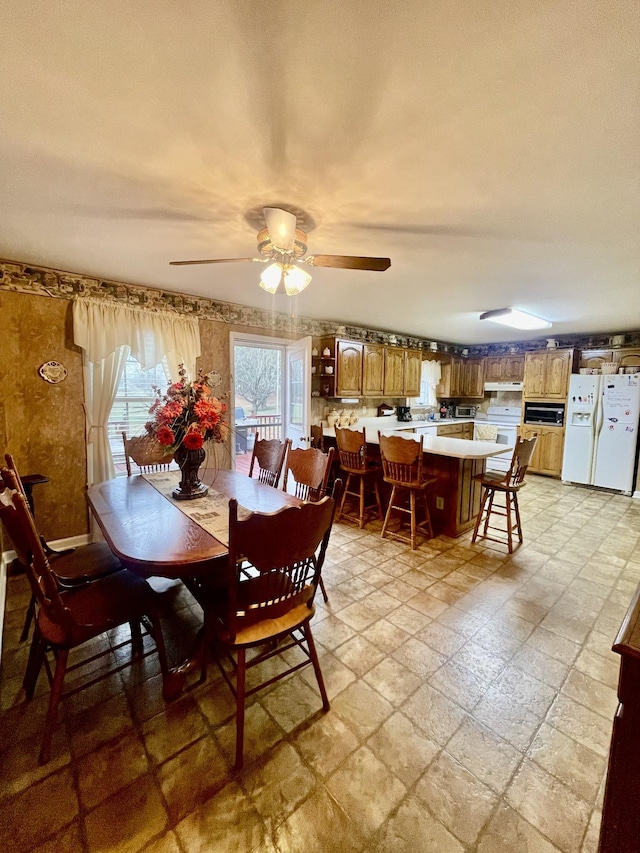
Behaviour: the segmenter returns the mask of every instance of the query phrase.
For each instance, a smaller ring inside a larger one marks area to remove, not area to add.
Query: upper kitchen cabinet
[[[522,381],[524,373],[524,355],[508,355],[510,356],[489,357],[485,359],[485,365],[484,382],[505,382]]]
[[[420,350],[405,350],[404,377],[404,395],[408,397],[419,397],[420,393],[422,362],[422,354]]]
[[[584,350],[580,352],[579,368],[596,369],[600,369],[603,363],[613,362],[614,358],[612,350]]]
[[[364,344],[363,353],[362,394],[366,396],[372,396],[381,397],[384,392],[384,346],[375,344]]]
[[[442,365],[442,376],[441,381],[436,390],[436,395],[440,398],[454,397],[479,398],[484,397],[484,359],[478,358],[465,359],[452,356],[449,362]]]
[[[575,351],[571,349],[555,349],[525,353],[524,382],[524,397],[532,399],[565,399],[568,392],[569,377],[571,373],[575,358]]]
[[[336,340],[336,396],[352,397],[361,395],[362,391],[363,363],[363,344],[355,342]]]
[[[403,349],[395,347],[384,347],[384,395],[387,396],[399,397],[404,395],[404,361],[405,352]]]
[[[619,367],[640,367],[640,349],[631,349],[621,350],[614,352],[613,360],[616,361]]]

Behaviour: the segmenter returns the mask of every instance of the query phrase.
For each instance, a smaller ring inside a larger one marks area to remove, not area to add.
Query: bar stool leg
[[[521,525],[521,521],[519,509],[518,497],[517,492],[513,492],[513,497],[514,507],[516,518],[518,536],[520,544],[524,543],[523,542],[523,537]]]
[[[479,511],[477,516],[473,534],[471,544],[474,544],[478,536],[479,529],[483,519],[483,515],[488,496],[488,489],[483,486],[481,500]]]
[[[395,484],[392,488],[390,499],[384,519],[381,534],[381,538],[385,538],[386,533],[391,514],[392,509],[394,504],[394,500],[396,492],[396,488]]]
[[[410,533],[412,551],[416,549],[416,496],[415,491],[412,489],[409,490],[410,504],[410,523],[411,535]]]
[[[339,520],[344,510],[344,505],[346,500],[351,479],[352,474],[348,473],[341,501],[339,509],[336,515],[336,520]]]
[[[488,489],[488,496],[489,498],[486,510],[486,513],[483,531],[483,535],[487,536],[489,525],[490,518],[493,510],[493,504],[495,496],[495,489]]]
[[[365,486],[364,477],[360,476],[359,479],[360,480],[359,487],[359,527],[360,529],[364,528],[365,520]]]

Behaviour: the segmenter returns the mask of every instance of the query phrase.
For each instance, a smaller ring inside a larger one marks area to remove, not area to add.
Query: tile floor
[[[413,552],[399,543],[381,541],[374,525],[363,532],[345,524],[336,524],[324,575],[330,598],[328,606],[319,601],[314,627],[332,707],[322,715],[311,668],[255,697],[248,711],[244,772],[235,776],[230,770],[234,740],[233,709],[227,687],[211,672],[208,682],[165,707],[155,657],[76,695],[64,705],[50,764],[40,768],[36,760],[47,695],[46,679],[41,677],[36,698],[26,706],[19,690],[27,649],[17,643],[26,601],[25,578],[10,578],[0,699],[0,846],[5,853],[77,851],[263,853],[463,853],[592,853],[596,851],[619,660],[609,649],[640,577],[640,500],[577,488],[533,475],[521,495],[526,544],[509,558],[501,545],[470,545],[470,534],[456,541],[439,537]],[[167,593],[165,631],[175,661],[185,653],[201,619],[197,606],[184,590]]]

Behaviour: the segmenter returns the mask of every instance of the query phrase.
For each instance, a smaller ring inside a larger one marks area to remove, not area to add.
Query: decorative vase
[[[172,497],[177,500],[188,500],[203,497],[208,493],[208,487],[200,481],[198,474],[201,465],[205,458],[205,452],[204,448],[193,450],[188,449],[181,444],[174,457],[181,470],[181,479],[177,488],[173,490]]]

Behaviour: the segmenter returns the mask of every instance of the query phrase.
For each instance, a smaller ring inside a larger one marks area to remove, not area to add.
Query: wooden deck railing
[[[251,421],[258,421],[258,425],[250,427],[252,432],[258,431],[260,439],[282,439],[282,423],[280,415],[257,415],[251,417]]]

